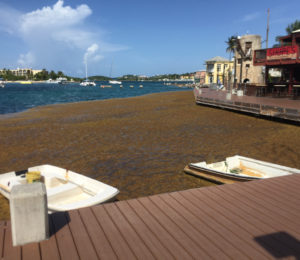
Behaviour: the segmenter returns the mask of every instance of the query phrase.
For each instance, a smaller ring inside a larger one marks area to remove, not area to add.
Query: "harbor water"
[[[186,90],[186,88],[181,88],[170,85],[164,85],[163,82],[123,82],[122,85],[110,85],[106,82],[96,82],[97,86],[95,87],[90,86],[88,87],[80,86],[79,83],[60,84],[42,83],[27,84],[25,85],[17,83],[7,83],[4,88],[0,88],[0,114],[20,112],[34,107],[52,104],[77,102],[82,101],[99,100],[115,98],[122,98],[138,96],[153,93]]]

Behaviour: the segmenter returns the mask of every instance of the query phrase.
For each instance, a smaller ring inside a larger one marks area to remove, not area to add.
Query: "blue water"
[[[76,83],[72,83],[64,85],[41,83],[37,83],[25,85],[14,83],[7,83],[4,88],[0,88],[0,114],[14,113],[26,110],[31,108],[50,104],[65,103],[94,100],[99,100],[115,98],[122,98],[145,95],[146,94],[162,92],[186,90],[186,88],[181,88],[174,86],[167,86],[160,82],[123,82],[123,89],[118,85],[114,85],[110,88],[101,88],[100,85],[107,85],[107,82],[96,82],[98,87],[83,87]],[[142,84],[143,88],[138,87]]]

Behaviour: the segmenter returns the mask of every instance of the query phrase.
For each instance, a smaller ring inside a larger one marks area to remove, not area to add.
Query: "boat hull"
[[[208,164],[205,162],[191,163],[184,168],[184,172],[216,182],[221,183],[227,183],[242,182],[283,176],[293,174],[299,174],[300,170],[280,165],[254,159],[237,155],[232,157],[227,157],[225,161]]]
[[[50,165],[42,165],[29,168],[27,172],[40,172],[41,180],[45,185],[47,194],[48,209],[49,213],[60,211],[66,211],[95,205],[113,200],[120,190],[106,184],[88,177],[65,169]],[[11,172],[0,175],[0,193],[9,199],[11,190],[14,185],[27,184],[25,171],[20,172]]]

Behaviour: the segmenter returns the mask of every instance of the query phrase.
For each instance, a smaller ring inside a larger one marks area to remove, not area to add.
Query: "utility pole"
[[[267,14],[268,12],[267,19],[267,24],[266,39],[266,50],[268,47],[268,43],[269,29],[269,21],[270,9],[268,8]]]

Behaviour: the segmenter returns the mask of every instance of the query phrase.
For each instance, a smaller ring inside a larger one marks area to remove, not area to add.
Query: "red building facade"
[[[257,50],[254,53],[254,58],[253,62],[254,66],[265,66],[265,82],[268,88],[281,88],[281,91],[290,94],[299,94],[300,88],[300,55],[299,51],[300,47],[300,29],[287,36],[280,37],[280,47]],[[269,71],[272,70],[270,69],[280,71],[280,77],[275,79],[270,77]]]

